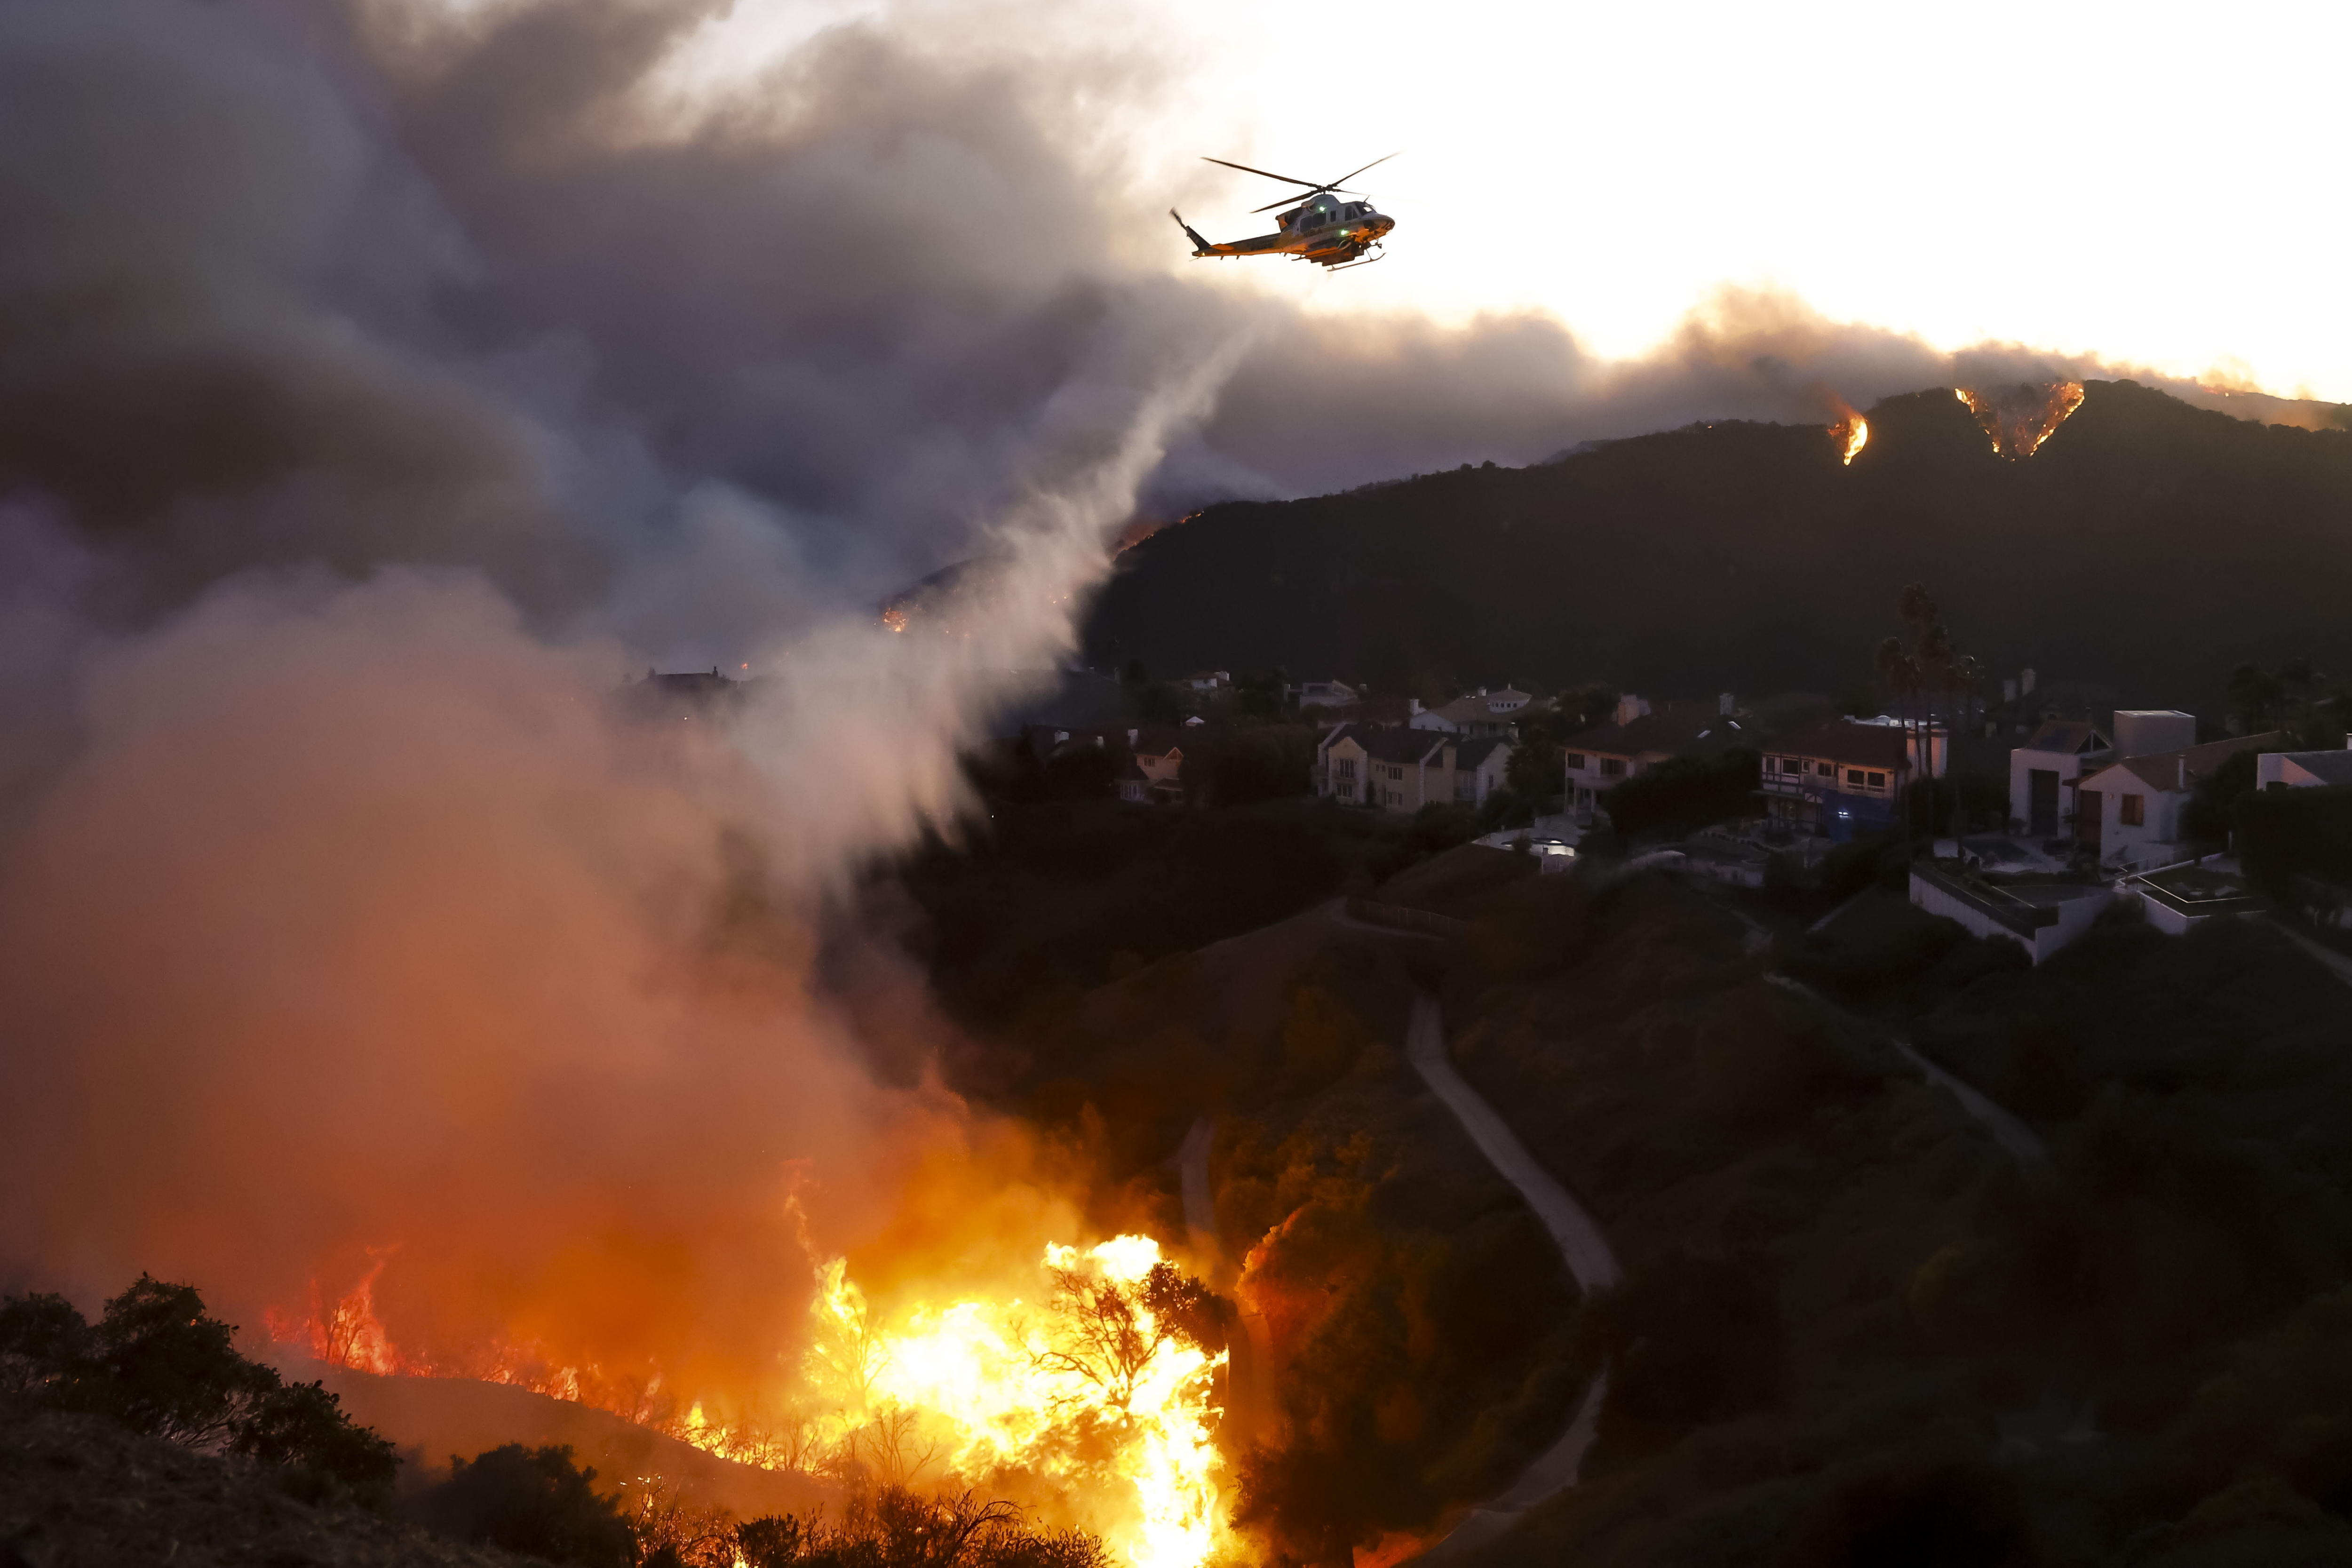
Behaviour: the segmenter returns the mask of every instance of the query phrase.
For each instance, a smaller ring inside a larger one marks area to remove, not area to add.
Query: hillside
[[[1204,666],[1361,678],[1404,655],[1414,667],[1451,681],[1549,686],[1598,679],[1672,694],[1842,689],[1864,673],[1904,582],[1928,582],[1963,647],[2002,671],[2024,666],[2136,702],[2210,706],[2231,665],[2306,651],[2328,668],[2352,664],[2352,626],[2340,613],[2340,586],[2352,570],[2352,433],[2254,425],[2120,381],[2089,384],[2083,405],[2028,459],[2001,458],[1948,389],[1894,397],[1868,412],[1871,440],[1848,468],[1824,427],[1725,423],[1636,437],[1527,469],[1462,469],[1314,500],[1219,505],[1130,549],[1090,616],[1086,647],[1098,665],[1139,658],[1153,675]]]

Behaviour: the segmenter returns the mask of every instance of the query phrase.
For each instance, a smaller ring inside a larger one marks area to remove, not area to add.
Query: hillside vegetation
[[[1409,668],[1454,683],[1511,681],[1533,690],[1593,679],[1675,694],[1839,689],[1865,673],[1888,596],[1899,584],[1927,579],[1993,668],[2028,665],[2147,704],[2214,705],[2217,647],[2267,658],[2304,651],[2336,668],[2352,663],[2352,626],[2340,613],[2339,586],[2352,572],[2352,433],[2256,426],[2123,382],[2090,384],[2084,403],[2029,459],[2001,458],[1948,389],[1895,397],[1869,411],[1870,441],[1848,468],[1826,428],[1725,422],[1621,440],[1541,467],[1456,470],[1308,500],[1219,505],[1130,549],[1094,609],[1086,639],[1091,658],[1110,667],[1139,658],[1150,670],[1286,668],[1296,679]]]

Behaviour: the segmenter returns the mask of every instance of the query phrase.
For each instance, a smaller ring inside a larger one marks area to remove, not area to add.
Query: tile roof
[[[2282,750],[2290,738],[2282,731],[2233,738],[2122,760],[2084,776],[2077,784],[2081,790],[2097,789],[2099,781],[2118,773],[2127,774],[2154,793],[2176,792],[2194,785],[2218,769],[2229,758],[2241,752]]]
[[[1417,731],[1403,727],[1381,727],[1368,730],[1355,737],[1372,759],[1393,763],[1420,763],[1431,760],[1450,738],[1442,731]]]
[[[2301,769],[2333,784],[2352,784],[2352,748],[2287,753],[2291,760]]]
[[[1759,736],[1737,717],[1721,715],[1711,704],[1694,703],[1682,710],[1664,709],[1641,716],[1623,725],[1605,724],[1572,736],[1565,744],[1569,750],[1631,757],[1650,753],[1672,755],[1696,750],[1713,751],[1733,746],[1759,744]]]
[[[1822,722],[1785,740],[1775,741],[1768,750],[1777,753],[1896,771],[1906,763],[1909,743],[1905,731],[1898,727],[1861,723],[1843,720]]]
[[[2071,753],[2113,750],[2113,741],[2088,721],[2048,720],[2040,724],[2020,745],[2019,749]]]

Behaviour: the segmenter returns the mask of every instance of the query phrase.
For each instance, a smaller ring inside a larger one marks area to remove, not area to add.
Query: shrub
[[[1772,1405],[1780,1396],[1783,1344],[1776,1279],[1764,1256],[1719,1254],[1675,1247],[1635,1264],[1617,1288],[1591,1299],[1583,1328],[1588,1352],[1606,1367],[1610,1382],[1585,1473],[1601,1475],[1660,1450],[1698,1426]]]
[[[569,1446],[531,1448],[510,1444],[483,1452],[471,1462],[453,1455],[449,1479],[420,1499],[415,1510],[420,1521],[437,1532],[468,1543],[492,1545],[573,1568],[631,1568],[637,1557],[635,1539],[615,1501],[593,1490],[595,1470],[575,1466]]]
[[[974,1491],[942,1492],[926,1500],[902,1488],[891,1487],[849,1499],[837,1523],[827,1523],[821,1514],[771,1516],[746,1521],[734,1530],[726,1561],[740,1560],[749,1568],[1107,1568],[1108,1556],[1098,1538],[1081,1531],[1036,1530],[1011,1502],[982,1500]]]
[[[144,1277],[110,1302],[97,1325],[87,1324],[70,1303],[54,1295],[30,1295],[0,1303],[0,1372],[10,1387],[55,1406],[100,1414],[139,1432],[205,1448],[235,1452],[288,1470],[312,1497],[346,1493],[374,1508],[387,1501],[399,1462],[392,1446],[341,1413],[337,1397],[317,1384],[285,1386],[274,1370],[244,1358],[233,1346],[234,1328],[208,1316],[196,1289]]]
[[[2239,797],[2234,807],[2236,847],[2249,878],[2273,894],[2288,893],[2305,878],[2344,885],[2352,883],[2352,786],[2335,786],[2246,793]]]
[[[1713,760],[1673,758],[1625,780],[1606,792],[1601,803],[1616,830],[1629,836],[1654,833],[1677,834],[1753,813],[1759,779],[1759,756],[1754,750],[1734,749]]]

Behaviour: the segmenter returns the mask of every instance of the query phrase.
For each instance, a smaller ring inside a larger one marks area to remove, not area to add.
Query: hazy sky
[[[1297,265],[1192,262],[1168,225],[1169,266],[1222,272],[1221,287],[1267,289],[1328,306],[1410,304],[1448,317],[1531,303],[1555,311],[1597,353],[1638,353],[1721,284],[1782,287],[1832,317],[1916,332],[1941,349],[1997,339],[2294,395],[2352,402],[2352,314],[2335,281],[2351,225],[2343,198],[2340,65],[2352,55],[2352,7],[2335,5],[1856,5],[1303,3],[1186,0],[1147,6],[1027,9],[1040,29],[1089,26],[1156,43],[1173,72],[1150,97],[1106,81],[1104,119],[1133,132],[1128,168],[1213,238],[1265,231],[1247,213],[1281,188],[1186,161],[1204,153],[1320,180],[1402,148],[1363,188],[1401,221],[1386,262],[1351,276],[1326,277]],[[743,0],[703,38],[680,76],[701,82],[740,71],[837,18],[897,7]]]

